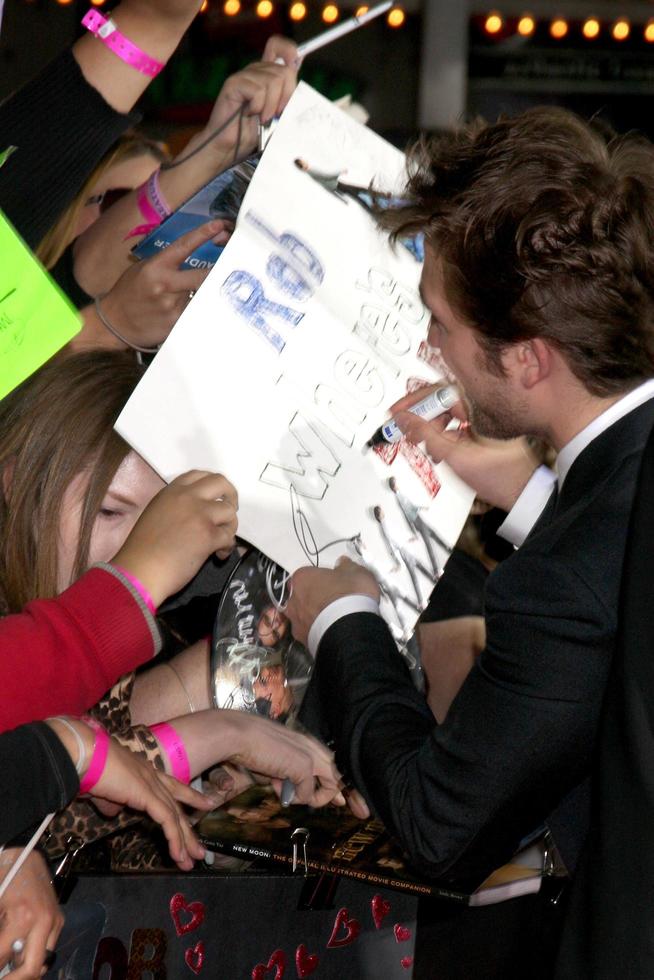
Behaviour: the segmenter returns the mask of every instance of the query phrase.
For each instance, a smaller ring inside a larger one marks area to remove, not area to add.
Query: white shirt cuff
[[[517,548],[521,546],[543,510],[551,494],[553,486],[557,478],[555,472],[542,464],[535,471],[521,493],[513,507],[496,533]]]
[[[378,602],[370,596],[361,594],[353,594],[336,599],[323,609],[314,621],[309,631],[307,644],[311,655],[315,658],[320,643],[325,633],[331,625],[341,618],[350,614],[360,612],[369,612],[380,616],[380,611]]]

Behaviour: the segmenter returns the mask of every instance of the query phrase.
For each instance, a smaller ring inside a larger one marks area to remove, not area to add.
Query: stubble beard
[[[492,409],[485,408],[476,401],[466,396],[469,417],[473,431],[483,437],[499,440],[510,440],[525,434],[525,428],[519,421],[516,415],[504,401],[500,399],[496,401]]]

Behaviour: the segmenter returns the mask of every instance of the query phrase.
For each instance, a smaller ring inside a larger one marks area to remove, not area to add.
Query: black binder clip
[[[295,873],[298,865],[298,850],[301,842],[303,850],[304,873],[306,877],[309,872],[308,864],[307,843],[310,836],[309,830],[304,827],[296,827],[291,834],[291,840],[293,844],[292,873]]]

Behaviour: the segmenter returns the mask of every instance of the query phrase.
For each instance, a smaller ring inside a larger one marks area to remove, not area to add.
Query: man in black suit
[[[306,569],[296,573],[289,610],[294,632],[317,656],[311,692],[321,701],[322,734],[334,737],[339,761],[421,871],[460,886],[475,885],[546,826],[569,872],[573,871],[585,838],[590,810],[588,784],[600,711],[616,639],[620,573],[640,459],[654,420],[654,263],[654,147],[634,139],[608,143],[569,112],[541,108],[487,127],[471,129],[428,149],[408,186],[409,204],[393,218],[396,233],[425,231],[427,248],[421,290],[432,315],[430,338],[462,385],[471,425],[479,435],[505,439],[529,433],[548,441],[558,453],[556,481],[546,506],[521,547],[489,576],[486,594],[486,645],[439,726],[414,687],[379,612],[377,583],[365,569],[347,561],[335,570]],[[506,962],[461,972],[420,965],[417,976],[509,977]],[[409,438],[436,446],[443,426],[404,415],[399,418]],[[517,502],[525,510],[525,497],[541,479],[536,473]],[[520,964],[515,976],[548,976]],[[556,943],[549,933],[549,956]]]
[[[654,848],[651,843],[654,819],[654,581],[652,570],[654,555],[654,430],[646,447],[631,520],[621,591],[619,636],[604,703],[593,768],[591,826],[572,889],[557,966],[556,980],[642,980],[654,974],[654,931],[651,924],[654,905]]]

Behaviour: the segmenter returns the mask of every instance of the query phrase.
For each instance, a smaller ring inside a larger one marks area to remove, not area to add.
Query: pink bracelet
[[[110,742],[109,734],[95,719],[85,716],[81,720],[95,730],[94,748],[91,760],[87,771],[80,781],[79,794],[89,793],[95,786],[102,776],[106,765]]]
[[[97,10],[92,8],[86,13],[81,22],[84,27],[104,44],[124,62],[143,74],[153,78],[163,69],[164,64],[149,56],[120,32],[112,19],[107,19]]]
[[[156,170],[145,183],[138,188],[137,195],[137,205],[146,223],[133,227],[125,237],[125,241],[132,238],[148,234],[160,225],[162,221],[172,213],[164,198],[159,185],[159,170]]]
[[[162,192],[159,181],[160,173],[160,167],[151,174],[146,183],[148,195],[150,203],[157,212],[162,220],[168,217],[172,214],[172,210],[166,201]]]
[[[188,784],[191,778],[189,760],[184,743],[175,729],[169,723],[161,723],[150,726],[150,730],[160,743],[162,749],[166,754],[169,760],[172,774],[181,782]]]
[[[138,579],[126,570],[124,568],[114,565],[113,567],[125,577],[138,593],[153,616],[156,615],[157,608],[150,594]]]

